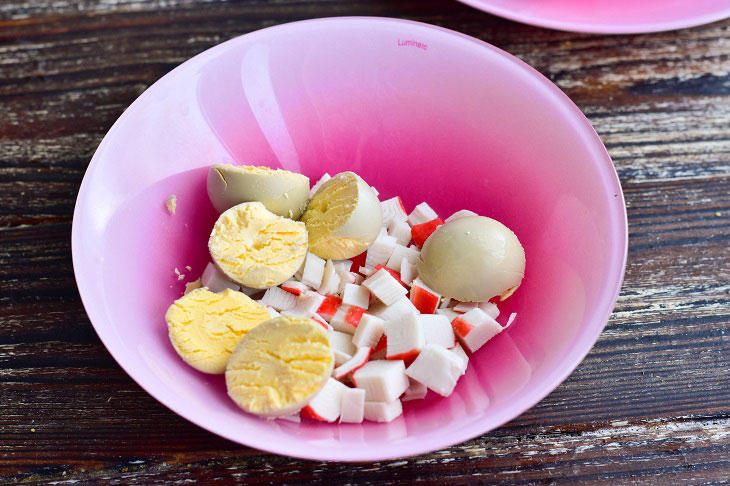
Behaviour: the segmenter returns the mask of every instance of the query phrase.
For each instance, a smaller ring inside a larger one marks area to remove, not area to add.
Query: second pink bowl
[[[157,82],[135,101],[110,130],[91,161],[78,197],[73,224],[73,261],[80,293],[96,332],[121,366],[156,399],[192,422],[233,441],[280,454],[323,460],[373,461],[418,454],[446,447],[488,432],[533,406],[565,379],[589,351],[607,321],[621,285],[627,246],[625,207],[616,173],[603,145],[583,114],[558,88],[521,61],[485,43],[445,29],[407,21],[371,18],[339,18],[308,21],[269,28],[228,41],[191,59]],[[206,241],[216,216],[205,194],[205,174],[210,163],[264,163],[318,177],[324,172],[355,171],[387,197],[400,194],[408,209],[425,199],[444,217],[464,207],[497,219],[511,227],[523,242],[527,256],[527,274],[519,291],[502,306],[503,315],[518,312],[516,324],[478,351],[452,397],[407,402],[404,415],[390,424],[337,424],[269,422],[242,413],[226,395],[223,377],[202,374],[183,364],[169,343],[163,314],[172,301],[182,294],[184,282],[198,278],[208,260]],[[178,197],[177,215],[168,215],[163,202],[173,193]],[[179,282],[174,268],[186,276]]]

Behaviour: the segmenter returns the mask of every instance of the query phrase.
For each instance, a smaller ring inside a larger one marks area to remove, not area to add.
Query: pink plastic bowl
[[[520,22],[553,29],[582,32],[618,34],[641,33],[672,30],[700,25],[730,17],[730,2],[726,0],[459,0],[484,11]]]
[[[192,422],[232,441],[280,454],[323,460],[371,461],[424,453],[465,441],[511,420],[543,398],[571,373],[595,342],[609,317],[622,281],[627,245],[625,208],[618,179],[602,143],[584,116],[559,89],[523,62],[487,44],[460,34],[420,23],[378,18],[340,18],[307,21],[265,29],[225,42],[189,60],[154,84],[121,116],[104,139],[90,163],[77,200],[72,234],[75,275],[86,310],[99,336],[119,364],[156,399]],[[381,191],[382,198],[400,195],[408,208],[426,199],[443,217],[464,207],[498,219],[514,229],[527,250],[527,275],[520,290],[503,305],[503,315],[518,311],[516,324],[480,349],[451,397],[408,402],[403,416],[388,424],[320,424],[261,420],[240,411],[226,395],[223,377],[202,374],[185,365],[170,345],[163,313],[182,293],[185,281],[197,279],[208,260],[207,239],[216,215],[206,197],[205,176],[210,163],[263,163],[317,177],[352,169]],[[163,204],[170,194],[177,194],[177,214],[169,215]],[[186,278],[178,281],[176,267]]]

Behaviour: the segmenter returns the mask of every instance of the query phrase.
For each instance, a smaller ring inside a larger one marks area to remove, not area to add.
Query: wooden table
[[[201,0],[107,1],[3,0],[0,4],[0,402],[0,477],[2,481],[143,484],[184,481],[309,484],[315,481],[390,484],[418,481],[429,484],[494,483],[537,484],[727,484],[730,480],[730,62],[730,21],[669,33],[616,37],[557,32],[505,21],[448,0],[362,0],[343,2],[330,0],[210,2]],[[565,383],[530,411],[502,427],[467,443],[408,460],[355,465],[309,462],[274,456],[223,440],[183,420],[152,399],[123,372],[100,343],[82,307],[73,277],[70,243],[72,208],[87,164],[106,131],[127,106],[154,81],[186,59],[229,38],[289,20],[342,15],[398,16],[444,26],[480,38],[524,59],[563,89],[588,116],[613,156],[627,200],[631,243],[625,283],[613,316],[592,352]]]

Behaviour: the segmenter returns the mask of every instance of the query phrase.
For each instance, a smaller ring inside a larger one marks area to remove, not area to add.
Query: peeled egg
[[[524,276],[525,266],[525,252],[516,235],[502,223],[490,218],[479,216],[469,216],[453,220],[439,227],[426,241],[423,247],[418,264],[418,276],[429,286],[444,296],[467,302],[483,302],[500,295],[504,300],[519,286]]]
[[[309,178],[301,174],[279,169],[271,169],[266,167],[223,165],[218,164],[210,168],[207,179],[207,190],[210,201],[219,213],[241,203],[258,201],[262,203],[266,209],[277,215],[297,220],[305,209],[309,196]]]
[[[311,199],[302,218],[309,235],[309,251],[324,259],[338,260],[351,258],[365,251],[377,237],[382,225],[382,211],[380,203],[372,188],[353,172],[342,172],[324,183]]]

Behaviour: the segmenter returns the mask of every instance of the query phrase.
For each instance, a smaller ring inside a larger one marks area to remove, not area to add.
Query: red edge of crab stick
[[[453,319],[451,323],[453,328],[454,332],[460,336],[465,337],[474,327],[463,319],[458,317]]]
[[[374,267],[374,271],[376,272],[381,269],[383,269],[386,271],[398,281],[401,285],[407,289],[411,288],[401,280],[401,276],[400,273],[382,264],[378,264]]]
[[[341,306],[342,300],[338,297],[334,296],[326,296],[324,300],[316,312],[319,314],[330,318],[333,317],[337,310]]]
[[[411,228],[411,234],[415,245],[421,248],[430,235],[438,228],[438,226],[445,224],[439,217],[430,221],[423,223],[415,225]]]
[[[351,325],[356,328],[361,320],[363,314],[366,313],[365,309],[358,306],[352,305],[347,311],[345,318],[345,322]]]
[[[395,355],[391,356],[386,356],[386,359],[391,360],[402,360],[405,362],[406,366],[410,364],[417,358],[420,353],[420,350],[414,349],[409,351]]]
[[[367,363],[372,352],[372,348],[367,348],[368,350],[363,359],[362,362],[358,364],[354,367],[350,369],[345,372],[335,376],[336,379],[340,380],[348,375],[353,373],[362,367]],[[353,360],[354,358],[356,356],[353,356]]]
[[[410,297],[411,301],[421,314],[434,314],[440,302],[440,297],[431,293],[424,289],[416,285],[411,288]]]
[[[352,261],[351,270],[353,269],[357,270],[361,267],[367,266],[366,265],[367,251],[364,252],[350,259]]]

